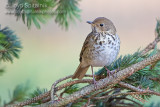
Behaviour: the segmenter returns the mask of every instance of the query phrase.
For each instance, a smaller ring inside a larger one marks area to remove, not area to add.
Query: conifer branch
[[[50,20],[54,18],[55,23],[56,23],[63,28],[68,29],[69,26],[71,22],[75,22],[76,20],[80,20],[80,13],[81,11],[79,7],[79,0],[8,0],[7,8],[8,10],[7,14],[10,15],[15,15],[17,19],[17,21],[21,19],[23,22],[23,23],[27,25],[28,29],[30,29],[33,23],[39,30],[41,27],[41,23],[44,24],[48,22]],[[29,7],[31,8],[28,8]]]
[[[143,92],[147,93],[146,92],[149,94],[151,94],[155,95],[160,96],[160,93],[147,89],[142,89],[129,84],[123,82],[119,82],[119,86],[120,85],[123,87],[130,89],[134,91],[140,92],[144,93]]]
[[[131,75],[137,71],[142,69],[147,66],[159,60],[160,60],[160,52],[158,52],[158,53],[138,63],[133,65],[118,72],[112,76],[108,77],[105,78],[98,81],[97,80],[97,84],[96,84],[98,88],[97,89],[97,90],[101,89],[110,85],[116,84],[122,80],[123,80]],[[37,106],[37,107],[42,106],[63,106],[67,104],[85,96],[92,92],[96,91],[95,86],[94,88],[94,84],[87,86],[76,92],[66,97],[59,101],[57,101],[57,100],[42,104]]]
[[[22,106],[29,105],[38,101],[42,100],[43,103],[47,101],[51,100],[51,91],[49,91],[45,93],[35,97],[27,100],[23,102],[21,102],[17,104],[13,104],[13,106]],[[91,83],[94,81],[91,79],[85,79],[81,80],[76,80],[68,82],[58,86],[57,88],[56,86],[54,90],[55,92],[69,86],[80,83]],[[71,76],[68,76],[63,78],[57,81],[60,81],[58,82],[71,78]],[[85,75],[85,77],[93,77],[90,75]]]
[[[6,27],[2,29],[0,27],[0,60],[6,61],[10,61],[13,62],[13,58],[19,58],[19,54],[22,48],[21,43],[19,39],[14,33],[14,31],[13,31],[7,27]]]

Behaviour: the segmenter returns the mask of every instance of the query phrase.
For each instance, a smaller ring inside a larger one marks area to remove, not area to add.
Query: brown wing
[[[89,35],[88,33],[88,36],[86,38],[84,43],[83,44],[80,55],[79,61],[81,62],[82,61],[82,57],[85,50],[88,46],[89,44],[90,39],[93,35],[92,31]]]

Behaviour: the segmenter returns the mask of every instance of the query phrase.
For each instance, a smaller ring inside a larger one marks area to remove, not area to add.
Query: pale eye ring
[[[104,24],[100,24],[101,28],[103,25]]]

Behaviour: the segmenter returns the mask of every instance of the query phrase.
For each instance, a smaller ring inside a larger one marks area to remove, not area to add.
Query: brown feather
[[[87,38],[86,38],[81,50],[80,57],[79,61],[82,62],[83,51],[84,52],[85,51],[89,44],[89,40],[91,39],[88,39],[92,37],[92,33],[91,33],[89,34],[88,34]]]
[[[79,78],[77,79],[82,79],[85,75],[89,67],[90,66],[82,67],[81,64],[82,63],[80,63],[76,71],[72,77],[72,79]]]

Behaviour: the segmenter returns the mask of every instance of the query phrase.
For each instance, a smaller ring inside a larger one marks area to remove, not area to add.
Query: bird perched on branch
[[[77,69],[72,78],[72,79],[79,78],[77,79],[82,79],[85,75],[89,67],[91,66],[92,73],[94,82],[94,85],[96,82],[94,76],[93,67],[101,67],[110,65],[117,57],[118,54],[120,49],[120,40],[117,34],[116,33],[116,29],[112,22],[108,19],[104,17],[99,17],[92,21],[87,21],[87,23],[91,25],[92,31],[93,32],[89,33],[83,45],[80,55],[80,63]],[[107,72],[110,72],[106,67]]]

